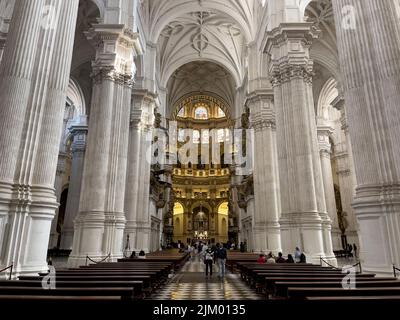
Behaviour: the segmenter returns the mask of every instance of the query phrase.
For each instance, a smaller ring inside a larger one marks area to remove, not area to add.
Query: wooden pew
[[[320,297],[327,296],[337,296],[335,297],[344,296],[350,297],[363,296],[400,296],[400,286],[398,287],[366,287],[358,288],[350,290],[346,290],[342,288],[318,288],[296,287],[288,287],[288,293],[289,299],[298,300],[304,300],[308,297],[316,296]]]
[[[59,288],[114,288],[125,287],[133,289],[135,299],[136,298],[143,298],[143,281],[56,281],[56,287]],[[0,287],[11,287],[9,286],[18,287],[37,287],[42,288],[42,280],[28,280],[8,281],[0,281]]]
[[[333,281],[320,281],[316,282],[308,281],[300,281],[296,282],[292,281],[275,281],[275,290],[274,294],[275,296],[288,298],[288,288],[342,288],[342,280],[337,280]],[[356,282],[356,288],[363,288],[367,287],[371,288],[388,287],[400,287],[400,280],[381,280],[377,278],[369,280],[359,281]]]
[[[51,296],[58,301],[72,300],[77,301],[74,297],[87,297],[87,300],[94,301],[100,297],[106,297],[101,301],[116,301],[123,300],[129,301],[135,298],[144,298],[144,294],[150,294],[167,280],[170,273],[186,259],[187,254],[172,254],[165,253],[161,254],[148,255],[147,259],[127,259],[122,262],[102,263],[92,264],[78,268],[64,269],[56,270],[54,277],[56,288],[48,290],[42,289],[42,279],[49,274],[43,272],[37,276],[20,276],[19,280],[7,281],[0,281],[0,296],[6,300],[15,301],[22,301],[35,300],[35,297],[44,297]],[[93,296],[93,300],[89,299]]]
[[[54,289],[48,290],[38,287],[30,287],[8,286],[0,286],[0,295],[26,295],[30,296],[34,295],[47,296],[90,296],[114,296],[119,297],[123,300],[134,300],[134,292],[133,288],[125,287],[91,287],[89,288],[57,287]]]

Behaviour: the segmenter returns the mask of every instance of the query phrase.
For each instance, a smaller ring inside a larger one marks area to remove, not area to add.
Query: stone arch
[[[338,95],[337,82],[332,76],[324,85],[320,93],[317,106],[317,117],[325,119],[330,120],[325,113],[326,113],[326,108],[331,105],[333,101],[337,98]]]
[[[228,119],[232,116],[231,115],[229,104],[221,97],[214,93],[208,92],[204,92],[204,94],[200,94],[196,92],[192,92],[187,94],[182,97],[175,103],[171,107],[171,119],[176,119],[179,112],[184,106],[184,101],[189,98],[193,97],[208,96],[215,99],[219,100],[220,104],[220,107],[223,111]]]
[[[199,61],[202,62],[211,62],[216,64],[222,67],[228,71],[231,75],[235,81],[236,88],[242,86],[242,78],[240,70],[236,69],[234,65],[230,63],[227,60],[217,56],[208,54],[205,54],[201,57],[193,53],[182,58],[169,65],[167,69],[164,72],[160,80],[161,87],[166,87],[169,79],[170,79],[173,73],[181,67],[191,62]]]

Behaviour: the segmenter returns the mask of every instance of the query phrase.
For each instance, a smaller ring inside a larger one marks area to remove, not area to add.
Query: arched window
[[[195,110],[195,119],[204,120],[208,119],[208,112],[206,108],[204,107],[197,107]]]
[[[175,202],[173,210],[173,214],[176,215],[185,213],[184,212],[184,208],[182,204],[178,202]]]

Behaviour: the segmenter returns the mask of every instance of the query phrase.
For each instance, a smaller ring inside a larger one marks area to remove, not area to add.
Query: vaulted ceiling
[[[230,106],[234,106],[235,92],[235,84],[231,74],[222,67],[212,62],[202,62],[198,61],[189,63],[176,70],[170,79],[167,86],[169,95],[168,98],[168,105],[172,108],[177,102],[181,98],[191,93],[212,93],[220,97]]]
[[[238,86],[243,78],[243,68],[245,48],[245,40],[241,30],[234,22],[223,14],[215,12],[198,11],[189,13],[170,22],[163,30],[159,38],[158,45],[158,60],[161,73],[163,77],[160,82],[165,82],[174,70],[178,68],[182,65],[191,61],[214,61],[226,67],[234,76]]]
[[[233,0],[150,0],[142,2],[142,11],[141,18],[147,29],[148,40],[157,47],[157,61],[161,86],[165,86],[172,74],[183,65],[193,61],[208,61],[216,63],[222,66],[231,73],[237,87],[241,85],[245,76],[246,52],[246,47],[254,38],[257,21],[254,8],[260,4],[260,0],[245,0],[241,1]]]

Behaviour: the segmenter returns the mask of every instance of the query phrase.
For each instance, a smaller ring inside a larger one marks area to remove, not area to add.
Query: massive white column
[[[400,95],[400,26],[394,0],[383,1],[367,0],[333,0],[337,31],[339,55],[342,69],[349,129],[351,138],[357,184],[355,198],[353,204],[360,228],[361,258],[365,270],[380,273],[392,273],[392,264],[400,265],[400,173],[400,111],[399,107]],[[353,8],[354,15],[349,15],[349,8]],[[346,23],[350,19],[355,23]]]
[[[257,252],[271,251],[276,254],[281,251],[280,227],[278,222],[279,218],[278,177],[276,174],[275,141],[276,137],[276,126],[272,92],[258,92],[248,98],[247,103],[250,110],[250,119],[252,127],[254,130],[254,170],[253,174],[254,180],[254,188],[255,210],[253,223],[254,227],[253,241],[254,245],[253,250]]]
[[[321,164],[324,187],[325,198],[326,202],[327,210],[329,216],[332,222],[332,243],[333,249],[338,250],[342,249],[341,240],[341,233],[339,229],[336,202],[334,186],[332,166],[331,162],[332,148],[331,143],[329,138],[333,132],[333,128],[325,125],[318,125],[318,137],[319,143]]]
[[[2,159],[0,163],[0,253],[0,268],[10,265],[17,258],[18,250],[9,235],[10,225],[17,216],[17,212],[12,212],[12,202],[18,204],[19,198],[17,192],[18,186],[14,187],[16,166],[19,152],[19,147],[29,99],[30,88],[33,80],[34,61],[38,44],[40,32],[40,15],[44,1],[28,2],[19,0],[11,23],[7,41],[7,46],[4,52],[0,69],[0,150],[2,150]]]
[[[143,250],[146,252],[150,252],[151,232],[151,222],[149,210],[150,196],[150,176],[151,160],[149,157],[151,152],[152,129],[154,122],[155,99],[151,94],[144,90],[134,90],[133,95],[133,105],[131,113],[131,123],[129,141],[129,148],[127,180],[125,203],[125,209],[127,220],[127,224],[125,234],[129,235],[131,250]]]
[[[16,275],[34,273],[47,270],[46,256],[51,224],[57,205],[54,184],[61,133],[62,119],[71,63],[78,5],[78,0],[63,2],[53,0],[46,4],[54,6],[56,17],[48,23],[43,23],[42,11],[45,1],[17,1],[7,41],[0,72],[0,94],[2,98],[0,104],[0,148],[3,152],[0,170],[1,227],[1,258],[0,267],[14,262]]]
[[[318,35],[311,23],[294,23],[290,24],[282,24],[268,34],[267,52],[271,55],[270,73],[273,80],[276,116],[277,120],[277,147],[278,151],[282,214],[280,220],[283,252],[292,252],[297,245],[305,252],[310,262],[318,263],[321,256],[333,263],[337,263],[332,251],[331,232],[331,221],[327,213],[317,135],[317,131],[312,89],[312,77],[313,63],[309,55],[309,49],[313,41]]]
[[[86,117],[84,117],[80,124],[74,125],[69,129],[73,138],[72,145],[72,156],[71,173],[68,196],[61,238],[60,249],[71,250],[72,248],[74,229],[74,221],[79,211],[79,205],[81,192],[82,176],[83,172],[85,155],[87,134],[88,129],[86,122]]]
[[[132,57],[136,52],[135,46],[137,35],[133,33],[122,25],[94,25],[93,29],[88,33],[88,38],[97,44],[96,58],[93,64],[93,76],[94,84],[84,168],[82,182],[80,203],[78,216],[75,220],[75,227],[72,251],[68,263],[71,267],[84,264],[87,255],[95,259],[103,258],[110,254],[111,261],[122,257],[124,241],[123,234],[125,226],[124,201],[128,150],[129,120],[134,66]]]

